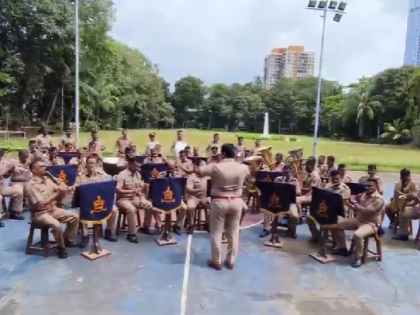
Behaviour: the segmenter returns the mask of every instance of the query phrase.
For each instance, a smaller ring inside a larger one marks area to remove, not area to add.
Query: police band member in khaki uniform
[[[78,167],[78,171],[77,169],[78,174],[80,174],[84,172],[86,167],[86,161],[85,152],[83,148],[79,148],[76,152],[77,156],[70,159],[69,164],[72,165],[77,165]]]
[[[382,196],[383,192],[383,186],[381,178],[378,176],[377,175],[377,168],[375,164],[370,164],[369,166],[368,164],[367,175],[363,176],[359,179],[359,184],[361,184],[366,185],[369,179],[374,179],[376,180],[378,184],[378,188],[377,190]]]
[[[346,244],[346,239],[344,230],[355,230],[353,240],[355,247],[355,258],[352,266],[356,268],[361,266],[361,260],[363,248],[363,239],[377,232],[382,220],[382,214],[384,206],[384,201],[381,195],[378,191],[378,181],[373,178],[366,179],[366,185],[367,191],[360,196],[360,202],[355,202],[355,196],[350,196],[351,202],[350,207],[357,214],[356,218],[339,220],[338,226],[339,230],[334,230],[335,240],[337,245],[337,249],[332,251],[334,255],[339,255],[348,256],[348,252]]]
[[[208,147],[207,145],[206,151],[209,156],[212,155],[212,149],[215,147],[217,147],[217,152],[220,152],[221,145],[222,145],[220,141],[220,137],[218,133],[215,133],[213,137],[213,140],[209,142]]]
[[[78,186],[85,183],[90,183],[99,182],[112,179],[111,177],[102,170],[96,168],[98,158],[94,157],[88,157],[86,163],[86,170],[82,173],[77,176],[75,185]],[[111,242],[117,242],[118,240],[115,234],[117,225],[118,209],[114,206],[110,216],[107,220],[107,228],[105,229],[104,238]],[[82,240],[79,244],[79,248],[85,248],[89,242],[89,237],[87,228],[87,224],[82,224],[81,232],[82,236]]]
[[[218,145],[214,145],[210,148],[210,152],[209,157],[207,161],[208,164],[213,163],[219,163],[221,159],[219,147]]]
[[[72,136],[72,130],[71,128],[67,128],[65,134],[63,136],[60,141],[59,148],[60,151],[64,151],[67,145],[68,148],[69,143],[73,149],[77,147],[76,143],[76,139]]]
[[[307,205],[311,203],[312,197],[312,187],[319,187],[321,183],[321,179],[318,172],[315,169],[316,160],[313,158],[308,158],[305,164],[305,176],[303,180],[303,184],[301,188],[302,192],[302,196],[296,197],[296,203],[299,213],[302,213],[302,205]],[[318,231],[315,224],[313,225],[310,223],[311,221],[308,217],[306,221],[312,236],[309,241],[312,242],[318,242],[317,237]]]
[[[40,133],[35,139],[37,142],[38,147],[45,153],[47,153],[49,149],[49,148],[53,146],[52,139],[48,134],[47,129],[43,127],[41,128],[40,129]]]
[[[140,164],[136,158],[131,158],[127,160],[127,168],[118,174],[116,190],[117,194],[117,205],[120,211],[126,213],[128,228],[127,240],[132,243],[138,243],[136,225],[137,227],[136,214],[139,210],[141,208],[145,209],[147,215],[148,211],[152,211],[152,204],[144,197],[142,192],[144,183],[142,180],[139,170]]]
[[[258,139],[255,142],[255,144],[253,148],[251,148],[250,152],[251,156],[259,155],[258,154],[260,149],[262,148],[261,141],[262,140]]]
[[[275,164],[274,162],[275,167],[270,171],[277,172],[282,172],[285,165],[285,163],[283,161],[283,154],[281,153],[277,153],[275,157]]]
[[[149,142],[146,143],[146,147],[145,151],[146,155],[150,155],[150,151],[156,147],[156,145],[160,144],[160,142],[156,140],[156,134],[155,132],[151,132],[150,134],[149,132]]]
[[[390,202],[386,204],[385,208],[385,212],[390,222],[389,228],[394,228],[395,217],[397,212],[396,203],[399,198],[407,198],[408,195],[418,195],[418,187],[411,179],[411,174],[409,170],[404,168],[400,172],[400,181],[395,184],[394,189],[394,193],[393,197]],[[406,200],[407,202],[406,207],[414,207],[415,202],[411,197],[410,201]]]
[[[194,169],[193,162],[186,157],[184,149],[179,152],[179,160],[178,158],[175,162],[175,169],[182,177],[186,177],[192,173]]]
[[[278,177],[273,181],[275,182],[292,184],[296,186],[296,195],[297,197],[301,195],[301,188],[299,183],[297,179],[293,175],[293,171],[291,165],[285,165],[283,168],[283,176]],[[296,204],[291,204],[289,210],[289,214],[287,215],[288,221],[288,235],[292,237],[296,237],[296,230],[299,220],[299,215]],[[264,228],[263,232],[259,237],[264,237],[269,235],[269,231],[271,223],[273,218],[265,214],[264,221]]]
[[[49,153],[48,158],[46,162],[47,167],[48,166],[65,165],[65,162],[63,158],[59,156],[58,157],[58,152],[57,148],[53,147],[52,146],[49,150]]]
[[[160,158],[158,151],[155,149],[157,148],[154,148],[150,150],[150,156],[146,157],[143,163],[144,164],[148,163],[151,164],[163,163],[167,162],[161,157]]]
[[[239,246],[239,234],[240,220],[244,203],[242,196],[242,189],[245,178],[249,173],[249,168],[245,165],[235,162],[235,148],[233,144],[223,144],[221,148],[222,162],[218,163],[209,164],[202,166],[198,169],[198,175],[202,177],[210,176],[212,183],[211,195],[210,216],[211,244],[212,259],[208,260],[208,265],[217,270],[222,269],[221,258],[221,249],[222,235],[225,229],[226,236],[228,241],[228,249],[225,264],[228,269],[233,269]]]
[[[419,208],[420,201],[418,188],[417,190],[405,195],[406,196],[408,203],[404,210],[399,213],[399,225],[398,234],[392,237],[395,240],[404,241],[408,241],[410,232],[409,227],[410,220],[420,220],[420,206]]]
[[[342,182],[346,184],[348,183],[352,183],[352,178],[347,174],[346,165],[347,164],[339,164],[337,170],[339,171],[340,177]]]
[[[124,153],[124,157],[120,157],[118,160],[117,165],[118,167],[122,168],[126,167],[128,163],[127,164],[127,159],[132,158],[133,158],[136,156],[132,147],[131,146],[127,146],[129,147],[126,147]]]
[[[335,170],[336,170],[335,163],[335,157],[330,155],[330,156],[327,157],[327,162],[322,175],[321,176],[322,182],[327,182],[331,177],[331,172]]]
[[[10,182],[10,186],[20,185],[22,187],[24,196],[23,202],[23,206],[25,206],[26,196],[26,185],[32,177],[32,173],[29,167],[30,163],[29,156],[29,152],[26,150],[20,150],[18,154],[18,161],[15,162],[15,166],[11,174]],[[21,216],[16,213],[14,216],[21,217],[22,221],[24,216]]]
[[[243,137],[238,137],[237,140],[237,145],[235,146],[236,152],[236,156],[241,159],[244,157],[244,153],[246,150],[246,146],[243,140]]]
[[[67,211],[56,206],[57,203],[61,203],[66,194],[68,189],[65,184],[56,185],[50,178],[46,176],[46,166],[44,161],[40,159],[36,159],[31,162],[30,168],[33,174],[33,178],[26,184],[26,189],[28,196],[30,209],[32,214],[32,222],[43,226],[47,226],[51,228],[58,248],[58,258],[67,258],[66,247],[74,247],[78,244],[70,240],[75,236],[77,231],[79,222],[79,216],[75,213]],[[62,232],[61,227],[61,223],[67,223],[66,231]]]
[[[320,155],[318,158],[316,168],[318,170],[321,177],[325,177],[326,176],[327,166],[325,163],[326,157],[324,155]]]
[[[115,147],[116,153],[118,157],[122,157],[123,158],[125,154],[125,149],[131,145],[132,145],[132,141],[128,138],[128,133],[126,129],[123,129],[122,131],[122,135],[116,140]]]
[[[209,177],[199,177],[197,174],[199,168],[202,163],[200,162],[195,164],[194,165],[194,172],[187,179],[186,190],[187,198],[186,209],[182,209],[179,214],[176,223],[173,228],[174,233],[180,234],[181,228],[184,224],[185,217],[188,216],[188,221],[189,225],[187,229],[187,234],[193,234],[193,216],[196,209],[200,204],[204,209],[207,209],[209,205],[210,200],[207,196],[207,186]]]
[[[93,131],[92,133],[91,131],[91,139],[88,143],[88,145],[84,148],[88,150],[88,155],[96,154],[99,156],[98,157],[102,158],[102,150],[103,152],[106,148],[106,146],[99,140],[99,136],[97,131]]]

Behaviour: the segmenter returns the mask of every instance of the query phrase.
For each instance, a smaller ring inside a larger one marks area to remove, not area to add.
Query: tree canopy
[[[148,128],[183,127],[218,130],[235,130],[239,129],[255,132],[262,132],[264,112],[270,112],[270,130],[276,133],[313,134],[317,86],[317,78],[305,78],[297,80],[281,78],[271,90],[265,88],[261,77],[255,77],[249,83],[241,84],[216,83],[208,86],[200,78],[192,76],[183,77],[176,82],[172,94],[167,82],[159,74],[159,68],[138,50],[117,41],[108,35],[112,27],[115,10],[111,0],[80,0],[80,120],[82,127],[87,129]],[[74,8],[73,2],[68,0],[3,0],[1,9],[0,38],[0,122],[2,126],[6,124],[45,125],[62,127],[74,120],[74,67],[75,63]],[[364,77],[349,86],[343,86],[338,82],[323,80],[319,135],[353,140],[420,144],[420,69],[409,67],[385,69],[371,78]]]

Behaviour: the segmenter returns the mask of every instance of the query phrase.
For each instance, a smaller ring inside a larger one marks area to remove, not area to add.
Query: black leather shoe
[[[4,227],[5,225],[0,219],[0,228]]]
[[[83,236],[80,243],[78,245],[79,248],[82,249],[86,248],[89,243],[89,236]]]
[[[392,237],[393,240],[405,241],[409,241],[409,237],[406,235],[399,234]]]
[[[270,235],[270,232],[266,229],[263,229],[263,230],[259,236],[261,238],[268,237],[266,236]]]
[[[352,267],[355,268],[359,268],[362,264],[361,259],[357,259],[352,263]]]
[[[117,242],[118,240],[118,238],[112,234],[110,230],[108,229],[106,229],[105,232],[104,239],[111,242]]]
[[[143,227],[141,228],[140,228],[139,232],[143,234],[150,235],[155,235],[155,231],[151,230],[150,227]]]
[[[73,247],[77,247],[78,245],[78,243],[67,239],[65,241],[64,239],[65,246],[69,248]]]
[[[136,235],[130,234],[127,235],[127,240],[132,243],[139,243],[138,239],[137,239]]]
[[[20,214],[17,212],[13,212],[15,211],[11,212],[10,211],[9,218],[9,219],[14,220],[25,220],[25,217]]]
[[[332,255],[347,257],[349,256],[349,250],[348,252],[347,248],[337,248],[332,250]]]
[[[193,234],[194,230],[194,227],[192,226],[188,226],[187,229],[187,234],[189,235]]]
[[[176,235],[181,235],[181,228],[179,226],[175,225],[174,224],[172,231],[173,229],[173,233],[178,234]]]
[[[66,259],[68,256],[65,249],[63,248],[58,248],[57,253],[58,258],[62,259]]]

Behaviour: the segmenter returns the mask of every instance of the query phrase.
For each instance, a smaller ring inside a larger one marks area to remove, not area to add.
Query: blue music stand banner
[[[77,165],[56,165],[52,166],[49,166],[45,169],[55,177],[61,182],[65,184],[69,187],[73,187],[75,183],[77,175],[78,167]]]
[[[180,209],[183,201],[187,178],[158,178],[152,180],[150,184],[149,191],[150,198],[154,207],[158,209],[167,214],[172,212],[172,211]]]

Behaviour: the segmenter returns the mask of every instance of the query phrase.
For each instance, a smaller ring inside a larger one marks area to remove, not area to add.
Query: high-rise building
[[[419,35],[420,29],[420,0],[409,0],[409,9],[407,23],[406,41],[405,48],[404,61],[404,65],[415,66],[420,66],[420,39]]]
[[[265,58],[264,73],[264,81],[267,88],[270,88],[275,85],[279,78],[283,77],[295,79],[314,76],[315,60],[315,52],[306,52],[303,46],[290,46],[287,48],[274,48],[269,55]]]

